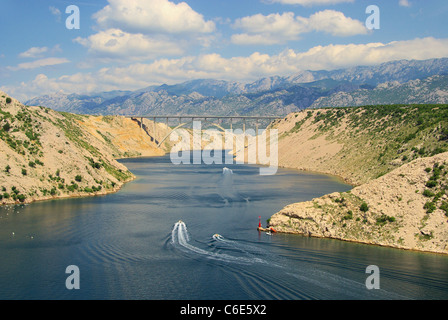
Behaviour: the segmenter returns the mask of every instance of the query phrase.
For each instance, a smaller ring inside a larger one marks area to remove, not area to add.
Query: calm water
[[[351,188],[330,177],[281,169],[276,176],[258,176],[258,167],[234,165],[223,171],[224,166],[174,166],[165,158],[134,159],[121,161],[139,177],[116,194],[93,198],[61,200],[0,209],[0,299],[205,299],[209,300],[236,299],[448,299],[448,257],[321,239],[313,239],[291,235],[270,235],[256,231],[259,215],[265,225],[266,219],[289,203],[310,199],[335,191],[345,191]],[[378,265],[381,271],[381,290],[368,291],[365,287],[367,265]],[[77,265],[80,270],[80,290],[67,290],[65,268],[70,265]]]

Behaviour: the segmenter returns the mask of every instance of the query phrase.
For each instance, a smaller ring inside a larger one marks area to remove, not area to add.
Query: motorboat
[[[219,234],[214,234],[212,238],[216,240],[221,240],[224,238]]]

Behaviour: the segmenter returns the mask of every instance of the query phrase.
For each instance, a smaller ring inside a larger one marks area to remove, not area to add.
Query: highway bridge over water
[[[153,141],[157,143],[159,148],[165,140],[171,135],[171,133],[180,128],[185,127],[197,121],[203,121],[224,131],[223,122],[229,122],[230,126],[230,130],[233,130],[234,121],[241,123],[242,121],[242,127],[243,133],[246,133],[246,126],[248,122],[255,122],[255,132],[258,136],[259,127],[260,123],[265,122],[271,123],[272,121],[281,119],[285,117],[273,116],[225,116],[203,115],[148,115],[144,116],[126,116],[126,118],[130,118],[135,121],[139,122],[141,128],[143,128],[143,121],[146,119],[153,121]],[[177,120],[176,125],[164,138],[159,141],[156,140],[157,132],[157,123],[160,122],[165,123],[168,128],[170,128],[170,120],[172,124],[172,120]]]

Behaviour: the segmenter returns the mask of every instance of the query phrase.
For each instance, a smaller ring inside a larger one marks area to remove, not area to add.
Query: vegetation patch
[[[448,202],[439,200],[446,195],[447,195],[448,185],[447,177],[448,171],[445,163],[441,164],[435,163],[432,168],[426,168],[425,171],[427,174],[431,174],[428,179],[426,183],[426,187],[430,189],[423,190],[423,195],[429,199],[425,204],[423,208],[425,209],[427,213],[433,213],[438,207],[445,212],[448,217]]]

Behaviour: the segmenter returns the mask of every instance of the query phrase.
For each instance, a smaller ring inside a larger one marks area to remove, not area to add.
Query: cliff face
[[[28,203],[38,200],[67,197],[87,196],[98,194],[104,194],[118,190],[122,184],[135,178],[126,168],[114,159],[132,156],[146,156],[163,154],[140,128],[138,124],[130,119],[115,117],[90,117],[58,112],[42,107],[27,107],[0,91],[0,204]]]
[[[448,197],[445,191],[447,184],[447,174],[448,152],[432,157],[415,160],[379,178],[357,187],[349,192],[331,194],[306,202],[293,204],[286,207],[271,218],[270,225],[280,232],[297,233],[309,236],[331,238],[408,249],[444,253],[448,253]],[[437,180],[432,180],[434,173],[439,171]],[[435,181],[436,185],[432,187],[427,187],[434,185],[428,181]]]
[[[301,234],[308,236],[331,238],[408,249],[444,253],[448,253],[448,188],[447,171],[448,156],[446,139],[447,117],[443,115],[446,111],[446,106],[428,106],[423,108],[407,107],[398,112],[396,108],[388,111],[379,109],[354,108],[348,111],[343,109],[338,118],[331,116],[325,112],[337,112],[333,108],[290,116],[277,125],[284,137],[280,140],[280,163],[284,166],[335,174],[357,185],[351,192],[330,194],[307,202],[291,204],[270,218],[270,225],[280,232]]]

